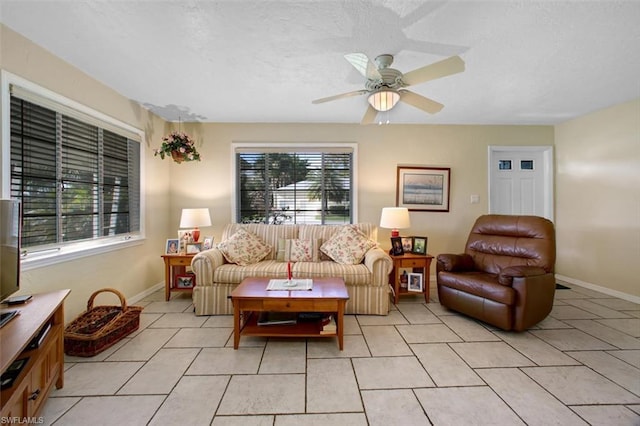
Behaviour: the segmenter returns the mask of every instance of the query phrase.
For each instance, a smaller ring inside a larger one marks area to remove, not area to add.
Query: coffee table
[[[343,324],[345,305],[349,298],[343,278],[314,278],[312,290],[283,291],[266,289],[270,279],[265,277],[258,277],[244,279],[231,293],[231,299],[234,309],[234,349],[238,349],[241,335],[272,337],[338,337],[339,350],[343,350],[344,323]],[[319,321],[313,322],[299,322],[294,325],[257,325],[258,313],[264,311],[287,312],[323,312],[335,314],[337,333],[321,334],[322,326]]]

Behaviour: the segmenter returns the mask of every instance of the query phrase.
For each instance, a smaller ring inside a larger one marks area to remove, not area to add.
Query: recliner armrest
[[[511,266],[503,269],[498,276],[498,282],[503,285],[511,286],[513,282],[513,278],[520,277],[530,277],[544,275],[547,273],[544,269],[536,266],[519,265],[517,266]]]
[[[473,260],[471,256],[467,254],[441,254],[437,256],[437,261],[439,268],[439,270],[443,270],[449,272],[457,272],[472,271],[474,268],[474,264]]]

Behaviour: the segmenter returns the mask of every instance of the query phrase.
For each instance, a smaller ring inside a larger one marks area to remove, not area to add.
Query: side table
[[[195,254],[166,254],[162,256],[165,266],[165,300],[169,302],[171,291],[188,291],[192,292],[193,288],[177,288],[175,284],[175,274],[182,274],[186,272],[186,268],[191,265],[191,261]]]
[[[411,268],[413,272],[418,272],[419,269],[423,275],[423,293],[425,298],[425,302],[429,304],[430,274],[430,266],[433,256],[428,254],[424,255],[420,254],[404,253],[406,254],[395,256],[396,255],[391,255],[393,262],[393,268],[389,276],[390,284],[393,288],[394,292],[394,304],[398,304],[400,296],[410,294],[418,294],[400,286],[400,268]]]

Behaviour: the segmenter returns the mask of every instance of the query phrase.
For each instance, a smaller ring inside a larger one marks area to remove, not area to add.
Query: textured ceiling
[[[609,106],[640,97],[640,1],[314,1],[310,0],[252,1],[64,1],[0,0],[0,21],[105,84],[169,120],[225,122],[306,122],[359,123],[367,107],[365,95],[312,106],[311,100],[364,88],[364,79],[342,56],[349,52],[362,52],[372,58],[386,52],[395,55],[393,67],[406,72],[457,54],[467,63],[465,72],[411,87],[413,91],[445,104],[444,110],[432,116],[403,103],[380,117],[393,123],[504,124],[554,124]]]

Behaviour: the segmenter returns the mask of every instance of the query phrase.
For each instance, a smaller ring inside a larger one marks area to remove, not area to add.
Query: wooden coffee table
[[[313,289],[308,291],[300,290],[290,291],[266,290],[270,278],[257,277],[244,279],[231,293],[231,299],[234,309],[234,349],[238,349],[241,335],[273,337],[338,337],[339,350],[343,350],[344,322],[344,312],[346,302],[349,298],[343,278],[313,278]],[[321,312],[334,313],[336,322],[336,333],[328,334],[321,334],[322,326],[319,322],[299,322],[294,325],[257,325],[258,313],[263,311],[288,312]]]

